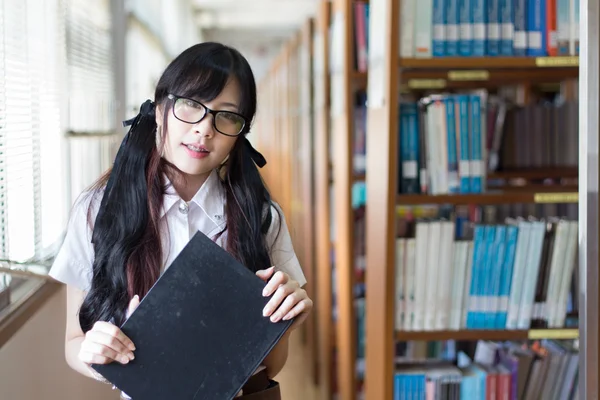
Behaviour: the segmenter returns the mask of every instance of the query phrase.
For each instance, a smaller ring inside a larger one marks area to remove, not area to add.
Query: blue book
[[[495,226],[487,225],[484,231],[485,239],[485,244],[483,267],[481,274],[482,283],[480,286],[480,290],[479,294],[481,304],[480,311],[477,315],[476,324],[476,329],[485,329],[488,316],[491,311],[493,300],[492,278],[493,274],[493,267],[496,256],[494,241],[495,239]]]
[[[460,193],[470,193],[470,141],[469,118],[470,113],[469,108],[469,99],[468,95],[456,95],[456,101],[458,104],[458,115],[456,116],[459,120],[458,145],[457,149],[459,166],[458,170],[460,183]]]
[[[500,55],[505,56],[512,56],[514,47],[515,16],[514,11],[514,1],[518,0],[499,0],[501,32],[500,49]]]
[[[513,47],[515,56],[526,56],[528,47],[527,14],[527,0],[514,0],[514,18],[515,30]]]
[[[455,107],[455,102],[453,96],[449,96],[444,99],[446,107],[447,147],[448,167],[448,192],[452,194],[459,193],[460,189],[459,178],[459,171],[457,155],[457,139],[456,130]]]
[[[445,7],[444,3],[448,0],[433,0],[433,30],[432,49],[432,53],[434,57],[442,57],[446,55],[446,24]]]
[[[460,25],[459,6],[459,0],[444,0],[446,8],[445,12],[446,22],[446,44],[445,55],[453,57],[459,55],[458,46],[459,48],[459,29]]]
[[[486,22],[487,30],[487,55],[492,56],[498,56],[500,52],[500,38],[501,40],[500,26],[499,0],[487,0],[487,24]]]
[[[483,271],[485,255],[485,234],[483,225],[476,225],[474,229],[474,247],[472,264],[471,279],[469,291],[469,296],[467,316],[467,321],[466,325],[467,329],[477,329],[480,311],[484,308],[481,306],[480,297],[481,288],[483,281]]]
[[[481,193],[483,190],[483,147],[481,105],[481,98],[477,95],[471,95],[470,99],[471,119],[470,124],[471,128],[470,169],[471,183],[470,188],[472,193]]]
[[[546,14],[546,0],[527,0],[527,22],[528,40],[527,55],[532,56],[539,57],[547,55]]]
[[[506,226],[502,225],[498,225],[495,229],[496,231],[495,235],[493,257],[492,264],[492,268],[490,276],[490,292],[489,294],[491,307],[486,315],[485,325],[486,329],[492,329],[496,328],[496,323],[500,302],[500,291],[502,271],[505,256],[506,244]]]
[[[484,57],[487,53],[486,49],[487,27],[487,0],[471,0],[471,3],[473,11],[473,56]]]
[[[419,170],[418,166],[419,158],[419,129],[418,124],[419,119],[417,103],[400,103],[400,138],[399,142],[400,146],[401,172],[400,185],[401,193],[419,193],[420,189],[419,184]]]
[[[473,53],[473,19],[472,0],[458,0],[459,16],[460,29],[459,32],[459,56],[471,56]]]
[[[496,329],[505,329],[507,319],[510,293],[515,256],[516,247],[518,236],[518,227],[510,224],[507,228],[506,237],[506,250],[500,279],[499,304],[497,318],[495,325]]]

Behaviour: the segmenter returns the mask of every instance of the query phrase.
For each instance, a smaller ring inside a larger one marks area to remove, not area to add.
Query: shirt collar
[[[211,172],[207,179],[193,197],[191,201],[201,208],[206,214],[216,225],[220,225],[225,222],[224,211],[225,194],[216,169]],[[169,179],[165,175],[165,180],[167,185],[164,197],[161,218],[174,206],[183,201],[176,191]]]

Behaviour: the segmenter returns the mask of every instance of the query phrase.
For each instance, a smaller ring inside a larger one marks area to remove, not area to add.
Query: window
[[[106,134],[115,132],[115,100],[109,0],[92,1],[76,0],[3,0],[0,4],[0,258],[20,262],[43,259],[52,256],[60,244],[74,197],[102,173],[110,164],[110,138],[98,138],[97,133]],[[79,135],[76,139],[68,139],[66,132]],[[95,137],[81,139],[81,134]]]

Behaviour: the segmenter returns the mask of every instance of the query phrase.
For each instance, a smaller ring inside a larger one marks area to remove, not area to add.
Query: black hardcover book
[[[135,400],[172,399],[232,399],[238,392],[290,326],[293,320],[272,323],[268,317],[263,317],[262,311],[270,298],[262,295],[265,283],[227,252],[199,231],[185,247],[144,298],[138,307],[121,328],[136,346],[135,359],[126,365],[115,363],[91,366],[118,388]]]

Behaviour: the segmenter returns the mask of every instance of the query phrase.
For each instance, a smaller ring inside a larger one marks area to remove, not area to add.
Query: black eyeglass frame
[[[248,123],[247,119],[242,115],[238,113],[230,111],[217,110],[213,110],[209,108],[202,103],[196,100],[182,96],[172,94],[168,94],[168,98],[173,101],[172,109],[174,117],[183,122],[191,124],[196,124],[200,122],[209,114],[213,115],[212,125],[217,132],[226,136],[232,137],[236,137],[243,133]],[[200,105],[205,109],[204,115],[198,120],[194,122],[191,122],[183,120],[176,115],[175,108],[176,101],[182,99],[190,101]],[[219,113],[224,113],[233,114],[238,116],[242,118],[243,124],[238,133],[234,135],[228,134],[221,131],[217,128],[216,123],[216,118]]]

